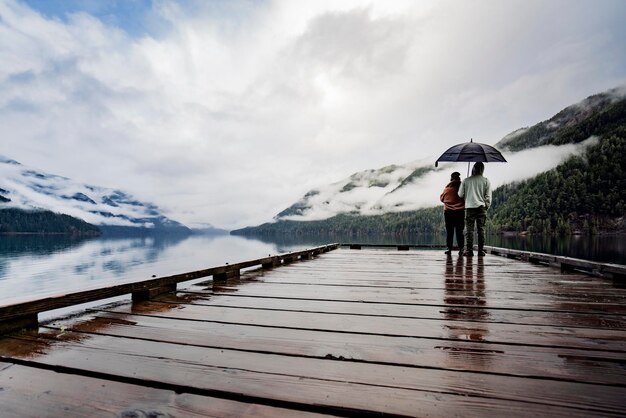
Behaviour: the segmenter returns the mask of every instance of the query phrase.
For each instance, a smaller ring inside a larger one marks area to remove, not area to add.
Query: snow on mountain
[[[350,213],[362,215],[373,215],[391,212],[409,211],[440,205],[439,196],[453,171],[459,171],[463,178],[467,175],[468,163],[440,163],[438,168],[434,168],[434,162],[438,156],[434,156],[426,160],[421,160],[399,165],[392,165],[375,170],[371,169],[355,173],[343,180],[311,190],[298,201],[278,214],[274,219],[304,221],[326,219],[341,213]],[[547,145],[505,154],[508,163],[487,163],[484,175],[491,180],[492,188],[505,184],[526,179],[553,168],[573,155],[581,154],[585,148],[597,142],[598,138],[592,137],[578,144],[568,144],[559,146]]]
[[[62,176],[45,173],[25,166],[14,160],[0,156],[0,208],[43,209],[65,214],[82,219],[94,225],[153,228],[185,228],[183,225],[164,216],[154,204],[141,202],[122,191],[83,184]]]

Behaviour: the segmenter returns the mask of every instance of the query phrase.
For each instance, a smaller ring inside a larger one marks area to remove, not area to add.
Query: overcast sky
[[[511,131],[547,119],[563,108],[588,96],[626,83],[626,1],[593,0],[533,1],[414,1],[286,0],[282,1],[50,0],[0,0],[0,153],[30,166],[90,184],[121,189],[160,206],[170,217],[192,226],[205,222],[228,229],[265,222],[313,188],[345,178],[356,171],[439,156],[447,147],[471,139],[493,145]]]

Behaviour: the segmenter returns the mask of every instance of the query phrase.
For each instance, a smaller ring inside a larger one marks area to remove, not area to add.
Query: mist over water
[[[393,236],[290,236],[271,238],[245,238],[225,235],[219,236],[112,238],[77,239],[61,236],[0,236],[0,301],[2,305],[48,296],[102,287],[107,285],[146,280],[153,276],[160,277],[176,274],[288,252],[331,243],[442,245],[446,242],[444,235],[429,235],[397,237]],[[562,255],[611,263],[626,264],[626,241],[623,236],[611,236],[593,237],[579,236],[560,238],[487,236],[487,245]]]

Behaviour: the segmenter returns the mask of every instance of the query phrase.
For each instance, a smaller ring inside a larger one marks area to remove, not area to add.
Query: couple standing
[[[491,202],[491,188],[489,180],[483,176],[484,166],[483,162],[476,162],[472,169],[472,175],[461,182],[460,172],[453,172],[450,181],[443,190],[440,199],[444,204],[444,213],[447,236],[447,249],[446,254],[451,254],[454,234],[456,233],[456,238],[459,249],[459,255],[473,256],[474,225],[476,225],[478,240],[478,256],[484,256],[486,214]],[[467,247],[464,246],[463,230],[466,226],[466,241]]]

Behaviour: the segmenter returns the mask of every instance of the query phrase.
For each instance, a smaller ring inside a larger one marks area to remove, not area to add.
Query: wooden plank
[[[3,339],[0,343],[0,350],[5,353],[10,351],[8,345],[19,344],[21,352],[32,343],[35,353],[45,349],[46,355],[29,360],[30,363],[84,370],[91,373],[112,375],[134,380],[152,381],[210,391],[233,393],[285,402],[322,406],[329,411],[346,409],[413,416],[448,416],[461,410],[470,415],[503,414],[510,416],[525,416],[543,414],[554,416],[616,416],[623,412],[626,388],[592,384],[546,381],[538,379],[518,379],[521,386],[511,384],[511,378],[455,372],[444,378],[432,376],[444,372],[430,370],[332,360],[307,359],[246,352],[96,336],[85,338],[67,331],[61,338],[56,338],[42,349],[40,339],[24,337]]]
[[[338,267],[362,273],[390,273],[418,277],[426,275],[433,266],[438,267],[445,266],[447,271],[449,267],[457,268],[463,266],[476,269],[480,268],[489,269],[494,277],[510,278],[511,274],[518,275],[520,279],[524,278],[522,274],[548,273],[543,276],[558,276],[564,274],[559,270],[543,265],[528,264],[521,262],[492,256],[475,258],[457,257],[448,257],[441,255],[424,256],[423,253],[408,253],[403,257],[392,254],[373,254],[366,252],[367,257],[354,257],[350,262],[338,257],[346,257],[346,254],[336,254],[321,265],[299,266],[294,266],[294,269],[316,271],[325,270],[330,272],[337,271]],[[595,278],[583,275],[578,276],[582,278],[588,277],[590,281]],[[498,267],[497,271],[492,267]],[[419,269],[415,267],[419,264]]]
[[[592,284],[577,285],[573,284],[539,283],[535,285],[533,283],[521,284],[479,280],[468,278],[448,278],[435,282],[433,280],[421,282],[407,280],[399,281],[370,279],[360,276],[356,277],[330,278],[326,276],[316,276],[304,277],[300,275],[296,276],[292,274],[266,276],[256,274],[242,277],[240,282],[232,281],[228,285],[238,285],[247,283],[251,280],[259,284],[263,283],[302,286],[319,286],[369,288],[376,290],[396,289],[400,291],[444,291],[448,294],[460,294],[479,291],[486,291],[488,286],[489,293],[495,298],[507,298],[511,294],[535,295],[548,296],[560,299],[587,300],[600,300],[616,303],[626,303],[626,292],[616,292],[615,288],[596,286]],[[204,282],[205,286],[210,284]]]
[[[570,312],[552,312],[548,315],[543,311],[485,308],[478,308],[470,306],[462,307],[451,307],[444,304],[436,305],[417,305],[352,302],[263,297],[241,297],[235,293],[220,295],[216,298],[212,292],[183,291],[173,294],[164,295],[156,300],[162,302],[241,308],[264,309],[291,312],[313,312],[362,315],[388,317],[457,320],[468,319],[479,322],[489,322],[532,325],[546,325],[570,327],[595,328],[607,328],[619,330],[626,330],[626,315],[574,313]]]
[[[620,366],[625,354],[612,352],[592,353],[586,350],[479,343],[468,341],[443,341],[434,339],[338,333],[330,331],[325,332],[200,321],[183,320],[139,315],[130,315],[101,312],[93,316],[71,321],[58,321],[51,324],[57,330],[66,329],[82,332],[166,342],[175,341],[180,344],[262,352],[306,357],[343,359],[357,361],[461,371],[471,371],[523,377],[538,377],[577,382],[619,385],[624,383],[625,373]]]
[[[447,306],[465,307],[475,305],[478,298],[484,308],[515,309],[528,309],[561,312],[568,312],[618,314],[622,315],[626,314],[626,305],[621,298],[597,297],[590,296],[586,299],[573,300],[559,295],[532,295],[519,293],[503,294],[491,294],[487,297],[488,288],[482,289],[478,288],[468,293],[458,295],[452,295],[441,289],[411,289],[354,287],[293,285],[269,283],[246,283],[246,286],[213,286],[213,293],[236,293],[240,296],[269,297],[280,298],[295,298],[311,300],[344,301],[356,301],[372,303],[404,304],[411,305],[441,305],[443,300]]]
[[[50,417],[96,418],[101,417],[162,417],[173,416],[205,418],[215,417],[226,418],[248,417],[253,418],[273,418],[277,417],[314,418],[329,417],[324,415],[251,403],[246,403],[187,393],[177,393],[173,391],[72,374],[62,373],[7,363],[0,363],[0,396],[1,414],[3,418]]]
[[[483,290],[489,291],[489,302],[493,301],[489,307],[497,307],[525,309],[553,309],[576,311],[587,305],[594,312],[601,311],[614,313],[620,310],[623,315],[626,292],[622,290],[618,291],[607,281],[580,274],[554,274],[555,270],[544,266],[527,265],[514,260],[494,261],[483,262],[482,272],[480,259],[468,268],[463,258],[458,258],[462,264],[451,269],[445,259],[431,256],[428,260],[430,264],[420,263],[419,276],[414,269],[406,269],[404,261],[423,258],[420,253],[410,257],[391,256],[392,261],[401,264],[383,275],[387,267],[375,259],[366,264],[347,262],[343,265],[333,265],[333,260],[340,263],[345,255],[339,251],[319,264],[290,268],[286,271],[277,272],[271,281],[278,281],[288,273],[290,280],[297,281],[297,277],[309,278],[323,285],[328,276],[357,282],[364,277],[383,277],[387,280],[397,280],[399,277],[412,285],[417,292],[422,286],[433,287],[433,281],[441,289],[442,280],[432,280],[443,273],[447,293],[452,294],[450,287],[466,285],[470,278],[475,281],[474,287],[485,286]],[[537,273],[529,279],[527,270],[522,270],[522,278],[512,279],[510,270],[502,270],[503,264],[508,264],[514,267],[527,266]],[[557,305],[553,307],[542,298],[543,306],[525,306],[534,302],[525,296],[536,293],[542,296],[549,294]],[[510,287],[524,294],[509,296]],[[395,299],[387,299],[382,302],[404,303]],[[324,293],[332,295],[332,289],[327,289]],[[441,268],[442,260],[446,263],[446,268]],[[348,269],[347,264],[360,270]],[[439,267],[434,271],[432,262]],[[520,283],[524,283],[525,287],[517,287]],[[487,278],[484,282],[480,282],[480,278]],[[495,257],[485,257],[491,261]],[[531,290],[528,286],[533,286],[536,290]],[[599,291],[593,287],[598,287],[603,290]],[[429,304],[433,302],[420,301]],[[580,302],[595,302],[589,304]]]
[[[395,263],[384,262],[380,259],[364,260],[360,263],[340,263],[330,256],[321,263],[296,264],[289,267],[288,271],[297,271],[304,275],[327,275],[332,278],[341,277],[341,272],[348,271],[366,278],[392,280],[399,278],[405,280],[427,282],[429,278],[433,279],[433,272],[438,275],[434,277],[459,276],[475,276],[479,274],[489,273],[489,277],[495,280],[503,280],[510,284],[523,284],[527,282],[538,283],[535,279],[540,278],[547,280],[561,281],[565,278],[578,280],[582,282],[593,283],[607,287],[612,286],[612,281],[593,276],[580,272],[565,272],[543,265],[525,264],[519,261],[503,259],[495,260],[474,259],[459,257],[455,259],[435,258],[426,260],[417,256],[396,257]],[[281,275],[285,275],[286,271],[280,271]]]
[[[428,275],[404,275],[389,273],[385,275],[378,273],[355,273],[351,271],[343,271],[343,273],[328,271],[304,271],[300,269],[295,273],[291,271],[276,272],[276,274],[257,274],[253,276],[258,281],[270,283],[304,284],[315,285],[320,284],[329,285],[391,287],[405,288],[410,287],[416,287],[442,289],[455,282],[477,281],[476,275],[465,275],[463,271],[457,274],[443,271],[439,272],[430,270]],[[492,274],[489,278],[490,289],[497,291],[503,291],[535,293],[557,289],[575,294],[583,291],[602,294],[608,294],[616,288],[605,280],[597,279],[593,281],[576,281],[582,273],[549,275],[544,274],[531,276],[525,272],[522,279],[518,280],[510,276],[503,280]],[[439,273],[440,280],[433,280],[434,273]]]
[[[79,378],[100,379],[131,387],[210,397],[299,411],[348,415],[379,414],[389,416],[415,416],[486,415],[623,416],[626,410],[626,372],[623,367],[626,350],[625,290],[612,288],[609,281],[498,257],[450,259],[439,252],[366,250],[358,251],[340,250],[324,255],[323,262],[294,263],[272,272],[245,272],[216,285],[214,281],[160,298],[178,303],[144,302],[104,308],[80,318],[56,321],[37,333],[23,333],[0,339],[0,358],[17,366],[0,365],[0,376],[12,367],[34,368]],[[287,254],[282,262],[308,258],[313,253]],[[68,384],[68,393],[81,394],[81,386]],[[276,261],[268,258],[260,266],[271,267]],[[231,265],[224,271],[226,276],[235,271]],[[48,399],[42,385],[39,396]],[[130,397],[143,396],[129,389]]]
[[[401,318],[301,312],[295,312],[285,315],[281,312],[255,309],[225,308],[215,306],[183,305],[171,310],[164,310],[162,305],[149,302],[139,305],[110,308],[111,312],[132,313],[148,312],[150,315],[184,319],[213,320],[225,323],[247,324],[288,328],[396,336],[408,336],[424,338],[473,340],[474,341],[529,345],[555,346],[626,352],[626,332],[621,330],[559,327],[545,327],[541,326],[457,321],[450,323],[444,321],[416,318]]]
[[[345,277],[345,273],[350,273],[349,279],[358,280],[384,280],[390,283],[401,281],[423,286],[435,285],[442,282],[438,278],[447,278],[464,279],[486,277],[497,288],[506,285],[518,286],[523,288],[529,285],[543,287],[554,285],[567,285],[573,287],[590,287],[604,289],[612,288],[612,283],[606,280],[592,277],[582,273],[561,273],[545,266],[530,266],[534,270],[522,269],[517,266],[511,267],[500,265],[463,264],[452,266],[446,265],[444,261],[435,261],[427,263],[420,259],[421,264],[419,270],[402,270],[397,268],[391,271],[391,267],[369,270],[355,266],[336,265],[332,266],[323,263],[324,268],[313,264],[303,267],[289,266],[289,272],[280,272],[279,277],[297,272],[294,278],[299,277],[319,280],[332,279],[336,280]]]

